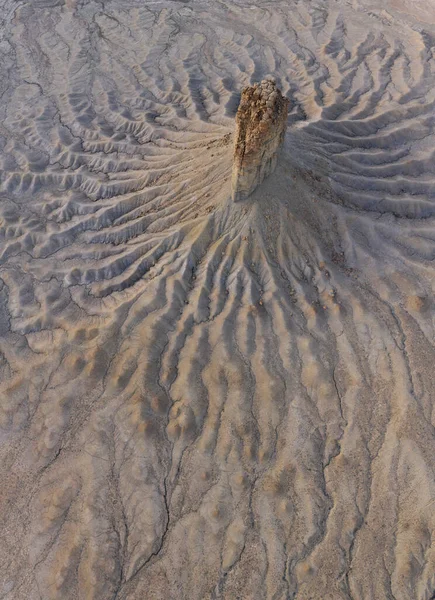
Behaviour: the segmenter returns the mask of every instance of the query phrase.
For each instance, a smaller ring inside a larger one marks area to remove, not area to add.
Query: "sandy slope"
[[[435,361],[434,336],[435,178],[434,174],[435,32],[432,2],[340,0],[111,1],[35,0],[31,3],[3,1],[1,9],[0,143],[1,175],[0,202],[0,598],[7,600],[283,599],[424,600],[435,598]],[[230,202],[232,136],[241,87],[272,75],[292,102],[286,142],[276,173],[246,202]]]

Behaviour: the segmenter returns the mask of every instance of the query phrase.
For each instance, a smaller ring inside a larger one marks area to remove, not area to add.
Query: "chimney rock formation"
[[[284,140],[289,102],[282,94],[273,80],[263,80],[262,82],[243,89],[240,103],[236,117],[236,130],[232,182],[232,197],[234,201],[240,200],[249,196],[276,167],[278,151]]]

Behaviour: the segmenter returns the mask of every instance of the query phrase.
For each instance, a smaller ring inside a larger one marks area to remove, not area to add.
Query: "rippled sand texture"
[[[32,3],[2,3],[1,51],[0,338],[0,597],[6,600],[203,600],[207,599],[428,600],[435,597],[435,366],[433,300],[435,241],[435,28],[424,15],[417,23],[418,1],[408,15],[405,0],[380,8],[348,1],[112,1],[36,0]],[[290,102],[287,139],[276,171],[246,202],[230,202],[234,118],[243,86],[274,76]]]

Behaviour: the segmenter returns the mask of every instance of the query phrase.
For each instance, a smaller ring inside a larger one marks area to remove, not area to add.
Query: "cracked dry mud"
[[[155,1],[3,0],[0,6],[0,593],[1,600],[428,600],[435,597],[435,361],[434,340],[435,171],[435,18],[433,2],[346,0]],[[246,200],[232,202],[231,187],[235,118],[242,88],[271,77],[290,101],[286,136],[275,172]]]

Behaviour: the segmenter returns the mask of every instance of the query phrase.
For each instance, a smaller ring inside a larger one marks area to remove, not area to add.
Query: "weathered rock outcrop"
[[[285,133],[289,101],[282,94],[273,80],[263,80],[262,82],[243,89],[240,103],[236,117],[236,130],[232,182],[232,196],[235,201],[248,197],[268,175],[274,171],[277,161],[278,151],[284,139]]]

